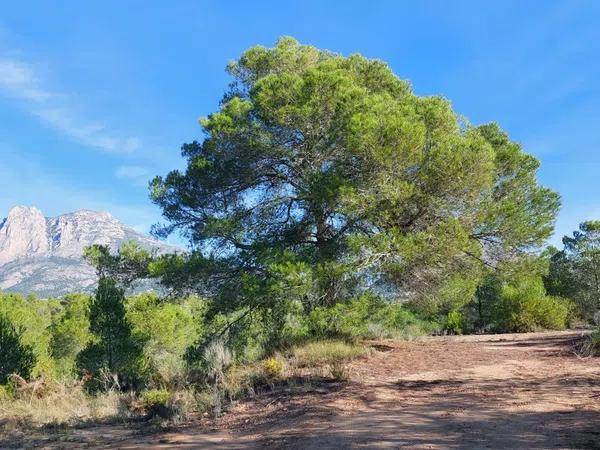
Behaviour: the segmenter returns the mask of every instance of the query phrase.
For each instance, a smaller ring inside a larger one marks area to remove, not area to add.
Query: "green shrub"
[[[365,294],[359,297],[351,299],[349,301],[336,304],[332,307],[318,307],[309,312],[307,319],[307,327],[310,336],[318,338],[339,337],[363,336],[367,334],[369,319],[382,305],[380,299],[373,295]]]
[[[435,328],[429,323],[420,319],[412,312],[400,304],[391,303],[371,293],[368,292],[347,302],[339,303],[331,308],[318,307],[309,312],[306,319],[306,327],[308,336],[319,338],[343,338],[362,337],[369,338],[402,337],[404,329],[410,331],[409,335],[421,335],[428,334]]]
[[[401,329],[410,325],[415,325],[421,322],[414,313],[405,308],[399,304],[391,304],[384,312],[384,317],[381,318],[385,324],[388,328],[397,329]]]
[[[194,391],[190,389],[179,389],[172,392],[164,388],[159,389],[146,390],[141,397],[141,402],[143,409],[149,417],[158,417],[164,419],[169,419],[169,423],[176,423],[187,418],[192,411],[198,407],[198,403]]]
[[[153,389],[144,392],[141,397],[141,401],[144,408],[150,416],[159,416],[165,418],[170,415],[169,406],[171,396],[168,390],[164,389]]]
[[[500,295],[492,309],[492,323],[496,331],[507,332],[526,332],[541,329],[564,329],[571,309],[571,304],[567,300],[546,295],[542,280],[538,277],[522,277],[512,284],[503,286]]]
[[[0,384],[0,405],[4,402],[10,402],[13,398],[13,391],[11,388],[11,386],[7,385]]]
[[[332,316],[330,310],[324,307],[316,307],[309,312],[307,319],[308,334],[315,338],[324,338],[333,333]]]
[[[194,297],[184,299],[176,303],[163,302],[155,293],[147,293],[127,298],[126,304],[126,319],[131,325],[132,339],[140,345],[152,379],[157,384],[166,383],[171,385],[184,377],[186,365],[185,356],[187,349],[196,342],[202,331],[203,302],[199,299]]]
[[[163,388],[161,389],[154,389],[145,391],[142,395],[142,403],[144,407],[149,408],[155,405],[166,405],[170,398],[170,394],[168,390]]]
[[[77,356],[86,346],[89,342],[91,338],[89,316],[89,305],[91,300],[90,296],[82,294],[72,294],[64,297],[61,302],[62,310],[53,317],[50,327],[51,337],[50,348],[52,357],[55,359],[58,371],[64,378],[74,374]]]
[[[55,361],[51,356],[50,348],[51,334],[49,330],[53,317],[60,309],[60,304],[54,300],[41,300],[33,296],[24,297],[18,294],[4,293],[0,292],[0,314],[7,318],[20,333],[20,342],[31,349],[35,357],[35,364],[31,371],[31,377],[37,377],[54,378],[56,371]]]
[[[303,305],[300,301],[294,300],[296,301],[290,301],[281,332],[281,341],[282,347],[307,340],[311,337],[311,331],[309,328],[309,322],[307,313]]]
[[[23,331],[18,329],[4,316],[0,314],[0,385],[5,384],[11,374],[16,374],[28,380],[35,365],[36,360],[32,347],[22,342]]]
[[[226,314],[216,314],[206,323],[203,337],[188,353],[187,359],[190,363],[204,365],[204,353],[207,346],[215,336],[225,345],[230,353],[231,359],[239,363],[251,363],[261,360],[268,354],[273,353],[268,350],[276,350],[281,343],[282,333],[286,317],[279,317],[279,313],[273,313],[269,310],[247,311],[243,309]]]
[[[266,376],[273,379],[279,378],[283,376],[284,371],[284,367],[282,362],[276,358],[272,357],[267,359],[263,362],[263,366]]]
[[[453,334],[462,334],[465,326],[464,316],[458,311],[450,311],[447,316],[444,328],[448,333]]]
[[[345,339],[357,337],[366,338],[410,338],[434,333],[438,331],[440,327],[437,323],[421,319],[404,305],[397,303],[391,303],[372,293],[368,292],[360,296],[338,304],[330,308],[318,307],[309,312],[305,319],[307,336],[320,339],[335,338],[341,338]]]
[[[420,319],[414,312],[410,310],[404,305],[395,303],[387,305],[386,308],[380,310],[377,320],[384,325],[388,332],[389,337],[405,339],[410,339],[420,336],[438,333],[441,325],[433,321]]]

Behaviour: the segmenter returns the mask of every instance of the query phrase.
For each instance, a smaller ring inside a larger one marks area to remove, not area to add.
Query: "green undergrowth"
[[[207,353],[213,352],[212,366],[200,383],[198,374],[188,373],[187,379],[170,386],[165,385],[137,392],[112,389],[92,394],[86,391],[81,381],[70,384],[39,380],[31,382],[16,378],[0,389],[0,415],[3,433],[34,427],[58,428],[89,423],[136,420],[142,418],[162,427],[180,424],[199,414],[219,416],[235,401],[283,389],[304,388],[315,383],[346,380],[349,375],[348,363],[352,360],[370,354],[370,349],[360,343],[352,343],[336,340],[322,340],[292,346],[285,351],[251,363],[237,363],[222,357],[224,349],[214,348]]]

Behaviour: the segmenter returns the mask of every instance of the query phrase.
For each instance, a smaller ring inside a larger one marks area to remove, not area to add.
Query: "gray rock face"
[[[71,292],[88,292],[94,289],[96,282],[95,270],[82,259],[84,247],[95,244],[109,245],[113,250],[118,249],[123,241],[132,240],[147,249],[155,249],[159,252],[174,252],[178,249],[144,235],[122,224],[108,213],[82,210],[51,218],[45,217],[37,208],[18,206],[11,209],[6,219],[0,221],[0,290],[21,292],[26,294],[34,293],[43,297],[58,296]]]
[[[0,265],[20,257],[42,255],[47,254],[50,249],[50,243],[48,239],[46,219],[39,210],[35,208],[15,207],[9,213],[8,217],[4,220],[0,229]]]

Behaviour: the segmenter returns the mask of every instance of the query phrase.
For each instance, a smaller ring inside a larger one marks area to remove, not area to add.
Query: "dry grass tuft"
[[[597,331],[586,337],[580,342],[575,346],[575,353],[578,357],[585,358],[592,357],[600,355],[600,331]]]
[[[318,341],[295,347],[291,351],[291,359],[294,365],[298,367],[316,367],[326,365],[338,365],[367,354],[370,350],[362,346],[348,343],[341,341]]]
[[[36,427],[50,425],[68,425],[83,421],[96,421],[123,417],[127,408],[123,408],[123,398],[125,394],[112,391],[96,396],[89,396],[80,385],[65,386],[57,383],[45,387],[43,395],[31,395],[25,392],[18,392],[13,395],[5,395],[0,398],[0,418],[7,423],[22,424]]]

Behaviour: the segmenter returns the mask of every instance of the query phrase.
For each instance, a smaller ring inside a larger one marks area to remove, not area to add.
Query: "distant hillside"
[[[92,291],[95,284],[95,271],[81,258],[84,248],[93,244],[105,244],[116,250],[125,240],[134,240],[146,249],[155,249],[159,252],[174,252],[176,248],[137,232],[121,223],[108,213],[83,210],[54,217],[45,217],[37,208],[18,206],[11,209],[7,217],[0,221],[0,290],[35,293],[43,297],[58,296],[71,292]]]

